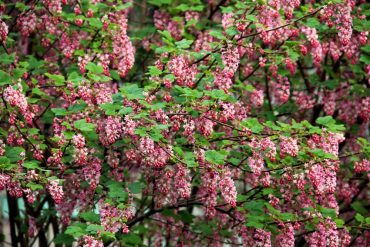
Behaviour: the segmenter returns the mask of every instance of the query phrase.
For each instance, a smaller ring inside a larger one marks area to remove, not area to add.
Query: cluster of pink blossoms
[[[0,20],[0,43],[5,43],[8,35],[8,27],[6,23],[4,21]]]
[[[4,91],[4,97],[7,102],[12,106],[14,107],[18,107],[20,110],[21,114],[25,114],[27,111],[28,105],[26,96],[22,93],[22,87],[19,83],[18,87],[20,88],[17,90],[12,87],[13,86],[8,86]]]
[[[238,68],[240,60],[239,52],[238,52],[237,48],[234,48],[231,46],[222,51],[221,56],[224,66],[224,73],[230,77],[231,77],[234,75]]]
[[[129,38],[127,34],[127,19],[125,15],[120,15],[116,17],[119,28],[113,36],[113,53],[114,57],[113,58],[115,67],[117,68],[120,75],[122,77],[126,76],[129,71],[132,67],[134,63],[135,59],[135,48]]]
[[[85,147],[86,143],[85,142],[85,138],[80,134],[76,135],[74,135],[72,139],[72,143],[75,147],[74,159],[77,164],[82,165],[86,164],[87,160],[88,149]]]
[[[197,74],[196,65],[191,65],[188,60],[185,56],[178,56],[171,59],[168,64],[168,67],[170,71],[176,78],[176,82],[181,86],[185,86],[192,87],[194,86],[196,74]]]
[[[51,13],[56,14],[60,14],[62,11],[62,1],[60,0],[44,0],[42,1],[43,3]]]
[[[297,142],[298,141],[296,138],[286,137],[282,136],[281,138],[280,136],[280,155],[282,159],[283,157],[284,159],[285,155],[289,155],[293,157],[297,156],[298,154],[299,148]]]
[[[33,113],[34,109],[30,106],[28,104],[26,96],[22,93],[22,88],[21,84],[17,84],[18,89],[14,89],[12,86],[8,86],[4,91],[4,98],[11,106],[19,108],[20,112],[24,117],[26,121],[28,124],[32,124],[32,120],[35,114]],[[9,122],[12,122],[11,119],[10,117]],[[37,107],[34,108],[37,109]]]
[[[370,161],[366,159],[363,159],[363,160],[356,162],[355,161],[354,168],[355,173],[368,172],[370,171]]]
[[[105,119],[101,119],[98,123],[97,126],[97,130],[99,134],[99,138],[103,145],[108,146],[114,143],[121,135],[123,126],[120,117],[109,116]]]
[[[35,14],[36,13],[31,12],[29,13],[28,13],[19,17],[17,21],[17,24],[20,30],[21,34],[25,37],[31,36],[29,35],[32,33],[33,33],[36,27],[37,22],[37,18]]]
[[[128,233],[129,230],[127,225],[125,223],[126,221],[131,219],[134,215],[134,208],[129,206],[128,208],[122,209],[108,203],[102,202],[104,201],[99,201],[99,210],[102,227],[103,225],[105,230],[110,232],[115,233],[120,230],[124,233]]]
[[[277,82],[273,81],[271,82],[272,96],[272,101],[276,104],[283,104],[287,102],[289,98],[290,94],[290,83],[287,77],[283,77],[279,75],[278,77],[278,81]]]
[[[57,204],[61,203],[63,196],[63,187],[61,186],[59,186],[59,182],[56,180],[51,180],[47,185],[47,189],[50,194],[55,202]]]
[[[81,245],[84,247],[104,247],[104,245],[102,241],[98,240],[97,240],[93,237],[92,236],[84,235],[81,240]]]
[[[233,207],[236,207],[236,201],[237,193],[235,185],[233,179],[232,179],[230,170],[226,170],[221,176],[219,183],[219,188],[220,186],[221,193],[226,203],[227,203]]]
[[[288,224],[283,224],[283,230],[276,238],[276,246],[279,247],[285,247],[294,246],[295,239],[294,238],[294,228],[292,224],[290,223],[286,223]]]

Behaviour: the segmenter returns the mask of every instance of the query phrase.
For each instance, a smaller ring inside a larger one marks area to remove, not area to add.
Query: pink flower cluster
[[[181,86],[185,86],[192,87],[194,86],[196,74],[197,74],[196,65],[190,65],[189,61],[188,60],[185,56],[176,56],[169,61],[168,66],[169,69],[171,73],[175,75],[176,79],[176,82]]]
[[[360,161],[354,163],[354,169],[355,173],[368,172],[370,171],[370,161],[366,159],[364,159]]]
[[[224,72],[228,77],[232,77],[237,70],[239,65],[240,59],[239,53],[237,48],[232,48],[234,47],[230,46],[229,47],[223,50],[221,54],[221,56],[224,66]]]
[[[36,28],[37,17],[36,17],[35,13],[31,12],[28,13],[19,17],[17,21],[17,24],[20,30],[21,34],[25,37],[26,37],[30,36],[31,32],[32,34]]]
[[[4,91],[4,97],[7,102],[12,106],[14,107],[18,107],[20,110],[21,114],[25,114],[27,111],[28,105],[26,96],[22,93],[22,86],[19,85],[19,89],[17,90],[12,87],[13,86],[8,86]]]
[[[134,63],[135,59],[135,48],[129,38],[127,34],[127,18],[123,15],[119,15],[117,18],[117,23],[119,28],[114,35],[113,40],[113,58],[115,67],[117,68],[120,75],[122,77],[126,76],[129,71],[132,67]]]
[[[293,157],[297,156],[298,154],[299,148],[297,143],[297,139],[294,138],[281,136],[280,139],[280,155],[282,159],[283,157],[284,159],[285,155],[289,155]]]
[[[103,225],[106,232],[107,231],[114,233],[118,232],[121,228],[124,234],[128,232],[128,228],[125,222],[130,219],[134,216],[134,211],[133,207],[130,206],[124,209],[122,209],[108,203],[101,201],[99,201],[99,210],[102,227]]]
[[[56,180],[51,180],[47,185],[47,189],[50,194],[52,197],[55,203],[57,204],[61,203],[64,194],[63,191],[63,187],[61,186],[59,186],[59,182]]]
[[[7,39],[8,33],[8,27],[4,21],[0,20],[0,43],[5,43]]]
[[[287,77],[283,77],[279,75],[277,78],[278,80],[277,82],[273,81],[271,83],[272,96],[272,100],[275,104],[279,104],[278,105],[286,103],[288,101],[290,94],[290,83]]]
[[[99,139],[103,145],[108,146],[112,144],[121,136],[123,129],[123,125],[121,120],[120,117],[114,116],[109,116],[105,119],[101,119],[97,124],[97,130],[99,134]]]
[[[104,247],[104,245],[102,241],[98,240],[97,240],[93,237],[88,235],[84,235],[82,238],[82,243],[81,243],[83,247]]]
[[[221,193],[226,203],[227,203],[233,207],[236,207],[236,201],[237,193],[235,185],[233,179],[232,179],[230,170],[227,169],[221,176],[219,183],[219,188],[220,186]]]
[[[152,139],[148,137],[145,137],[140,139],[139,150],[139,156],[143,157],[142,158],[143,164],[148,165],[146,166],[157,168],[163,167],[168,163],[166,162],[170,159],[172,152],[171,147],[162,147],[157,144],[156,145]]]

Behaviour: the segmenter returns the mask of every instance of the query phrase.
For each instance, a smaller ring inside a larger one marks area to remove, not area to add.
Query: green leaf
[[[326,116],[324,117],[320,117],[316,119],[316,123],[320,125],[326,126],[327,127],[329,131],[341,131],[345,130],[345,129],[344,125],[336,124],[336,121],[331,117],[333,116]]]
[[[316,157],[318,158],[329,159],[336,160],[339,158],[337,157],[332,154],[324,152],[322,149],[316,149],[308,151]]]
[[[131,193],[136,194],[137,194],[141,193],[142,189],[146,188],[145,187],[145,185],[143,183],[139,182],[135,182],[131,184],[128,187],[131,192]]]
[[[360,57],[360,61],[364,62],[366,64],[370,64],[370,55],[368,54],[362,54]]]
[[[53,241],[55,244],[60,245],[58,244],[72,245],[74,241],[74,239],[72,235],[67,234],[63,233],[58,233],[60,234],[57,234]]]
[[[263,221],[263,217],[249,214],[247,215],[246,226],[256,228],[258,229],[262,229],[264,226]]]
[[[145,97],[143,94],[143,89],[138,87],[138,85],[136,84],[126,84],[120,88],[120,90],[123,94],[125,96],[130,100],[137,99],[145,99]]]
[[[7,73],[1,70],[0,71],[0,85],[4,85],[12,83],[12,77]]]
[[[221,100],[225,100],[229,98],[229,94],[228,96],[224,91],[225,90],[212,90],[210,91],[204,91],[205,95],[207,95],[213,98],[214,99]]]
[[[182,210],[178,212],[178,214],[180,217],[181,221],[182,221],[187,224],[191,224],[192,223],[194,218],[196,217],[194,216],[188,212],[184,210]]]
[[[26,3],[20,2],[16,2],[16,3],[15,7],[21,11],[25,11],[30,8],[30,7],[25,4]]]
[[[74,104],[69,106],[68,109],[70,112],[74,113],[78,113],[84,110],[87,106],[87,104],[83,102],[84,103],[78,104]]]
[[[102,108],[104,110],[106,115],[116,115],[116,112],[122,108],[122,105],[120,104],[109,103],[106,103],[99,105],[101,109]]]
[[[104,242],[108,242],[116,239],[115,234],[111,232],[106,231],[102,231],[101,233],[100,231],[100,236],[101,236]]]
[[[127,199],[128,195],[128,194],[125,190],[124,192],[123,184],[118,182],[112,181],[107,185],[109,191],[108,193],[109,197],[114,198],[115,198],[120,201],[124,201]]]
[[[216,165],[220,165],[224,164],[224,162],[226,155],[221,153],[221,152],[214,150],[207,150],[205,153],[205,159],[209,162]]]
[[[150,77],[151,76],[153,77],[158,76],[162,74],[162,72],[158,67],[154,66],[148,66],[149,70]]]
[[[163,36],[163,40],[168,44],[171,45],[172,41],[174,40],[170,32],[166,30],[162,31],[157,31]]]
[[[190,6],[185,4],[181,4],[177,6],[176,5],[175,10],[180,10],[178,11],[184,12],[188,10],[190,10]]]
[[[65,81],[65,79],[63,75],[52,74],[46,73],[45,74],[46,76],[52,80],[53,80],[56,86],[63,86]]]
[[[11,53],[13,54],[1,54],[0,59],[0,64],[7,65],[12,64],[14,62],[15,58],[15,53]]]
[[[306,22],[306,24],[308,27],[315,28],[319,28],[321,24],[320,23],[317,18],[308,18]]]
[[[71,72],[68,76],[68,81],[70,81],[74,83],[78,83],[82,81],[83,79],[83,77],[78,73],[74,71],[75,72]]]
[[[170,4],[172,0],[151,0],[147,1],[152,5],[157,6],[159,6],[159,7],[166,4]]]
[[[95,130],[95,125],[91,123],[87,123],[86,120],[87,119],[81,119],[74,122],[74,127],[79,130],[85,132],[90,132]]]
[[[197,167],[199,166],[197,162],[195,160],[195,156],[193,152],[186,152],[184,155],[184,160],[187,165],[187,167],[191,168],[192,167]]]
[[[214,31],[209,32],[209,36],[210,35],[218,39],[222,40],[226,40],[226,38],[224,34],[220,31],[212,30]]]
[[[92,225],[88,225],[86,229],[87,232],[91,234],[95,234],[99,231],[100,233],[100,231],[104,231],[104,227],[102,225],[90,224]]]
[[[142,240],[137,234],[130,232],[127,234],[122,236],[122,240],[125,242],[136,245],[140,245],[142,244]]]
[[[333,218],[331,219],[335,219],[337,215],[336,214],[336,210],[331,208],[324,208],[320,206],[318,206],[319,211],[321,212],[323,216]]]
[[[26,161],[23,163],[23,167],[27,168],[28,169],[35,169],[40,167],[39,164],[39,162],[37,161]]]
[[[118,81],[119,79],[120,81],[120,76],[116,70],[110,70],[110,77],[113,79]]]
[[[90,72],[97,74],[102,74],[104,70],[102,66],[94,64],[95,63],[90,62],[86,65],[86,69]]]
[[[80,237],[84,235],[86,235],[87,232],[85,231],[86,225],[82,224],[75,224],[77,225],[72,225],[68,226],[66,230],[65,229],[65,234],[71,235],[72,236],[76,238]]]
[[[6,146],[6,150],[5,155],[9,160],[11,162],[16,162],[22,159],[22,157],[20,155],[25,152],[24,148],[20,147],[16,147]]]
[[[205,223],[201,222],[202,223],[198,223],[197,226],[197,227],[204,235],[209,236],[213,233],[213,231],[210,225],[209,225]]]
[[[258,20],[256,16],[252,15],[246,15],[246,17],[245,18],[250,21],[254,22],[258,22]]]
[[[255,214],[260,214],[264,213],[264,208],[265,202],[261,200],[258,200],[254,201],[247,202],[244,204],[244,208],[251,212],[253,212]]]
[[[340,228],[344,226],[345,222],[341,219],[336,219],[334,220],[335,222],[337,227]]]
[[[68,111],[64,108],[54,108],[50,110],[56,115],[54,116],[64,116],[68,115]]]
[[[369,53],[370,53],[370,45],[366,45],[362,47],[361,46],[361,50],[366,52]]]
[[[263,131],[264,127],[264,126],[259,123],[258,119],[254,118],[248,118],[247,120],[242,122],[242,125],[247,127],[254,133],[259,133]]]
[[[356,213],[355,218],[358,222],[362,223],[365,222],[365,217],[358,213]]]
[[[127,2],[127,3],[119,5],[116,9],[119,11],[122,10],[126,9],[132,6],[134,4],[131,2]]]
[[[370,217],[367,217],[365,221],[366,221],[366,224],[370,225]]]
[[[89,22],[92,27],[97,27],[95,28],[101,29],[103,25],[101,21],[97,18],[91,18],[90,17]]]
[[[43,190],[44,188],[45,187],[39,184],[37,184],[33,182],[30,182],[25,185],[28,187],[33,191],[39,190]]]
[[[93,223],[98,223],[96,224],[100,223],[100,218],[99,214],[97,214],[91,211],[86,211],[88,212],[83,212],[79,214],[80,217],[86,221]]]
[[[316,123],[322,125],[327,126],[333,124],[335,124],[335,120],[331,117],[333,116],[326,116],[324,117],[320,117],[316,119]]]
[[[180,49],[185,49],[189,48],[194,41],[192,40],[181,39],[183,40],[175,42],[175,45]]]

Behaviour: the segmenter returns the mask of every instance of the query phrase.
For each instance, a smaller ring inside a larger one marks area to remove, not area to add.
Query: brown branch
[[[217,5],[210,13],[208,17],[209,20],[211,20],[213,16],[220,8],[226,1],[227,0],[221,0]]]

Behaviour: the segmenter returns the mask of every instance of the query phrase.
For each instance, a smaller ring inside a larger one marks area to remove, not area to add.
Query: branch
[[[209,20],[211,20],[213,16],[220,8],[226,1],[227,0],[221,0],[215,8],[211,11],[209,16],[208,17]]]

